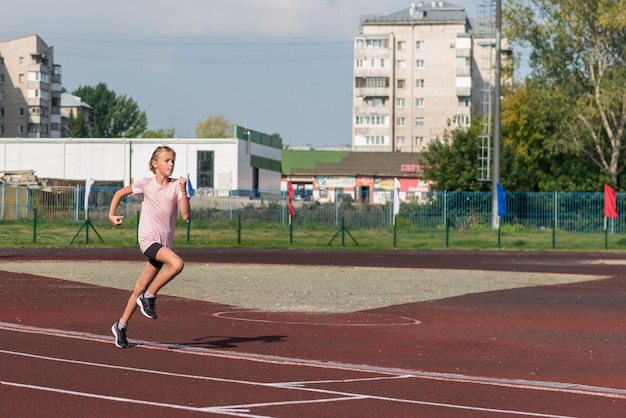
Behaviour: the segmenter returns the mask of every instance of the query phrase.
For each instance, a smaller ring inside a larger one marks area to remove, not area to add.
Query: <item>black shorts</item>
[[[145,256],[148,257],[148,262],[153,266],[159,269],[165,264],[156,260],[156,256],[158,252],[163,246],[164,245],[157,243],[153,243],[144,253]]]

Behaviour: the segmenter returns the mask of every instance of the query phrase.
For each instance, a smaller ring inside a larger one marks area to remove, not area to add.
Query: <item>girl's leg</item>
[[[146,292],[152,295],[157,295],[158,291],[182,271],[184,267],[184,263],[182,259],[170,249],[166,247],[161,247],[156,254],[157,261],[164,263],[164,265],[153,280],[149,284],[146,290]]]
[[[148,287],[155,278],[159,272],[158,268],[149,263],[148,262],[137,280],[132,293],[128,300],[127,305],[121,318],[121,322],[127,324],[137,307],[137,299]]]

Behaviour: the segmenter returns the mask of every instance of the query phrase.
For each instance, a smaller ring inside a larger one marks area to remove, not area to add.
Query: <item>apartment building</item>
[[[61,109],[61,66],[54,64],[54,49],[46,44],[37,34],[0,42],[0,137],[11,138],[60,138],[62,130]]]
[[[474,112],[482,109],[476,101],[482,101],[485,77],[489,81],[492,66],[487,62],[488,70],[479,71],[484,67],[484,58],[490,56],[490,52],[480,47],[481,61],[475,62],[473,53],[475,45],[487,45],[489,49],[495,49],[494,44],[485,33],[474,30],[464,8],[445,1],[424,1],[412,4],[406,9],[386,15],[366,15],[361,18],[359,34],[355,37],[354,50],[353,121],[352,151],[421,152],[431,142],[441,138],[445,130],[455,126],[469,126]]]

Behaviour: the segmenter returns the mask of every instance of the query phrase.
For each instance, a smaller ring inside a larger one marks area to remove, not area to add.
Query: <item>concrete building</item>
[[[224,192],[260,190],[279,190],[281,182],[281,160],[282,144],[279,138],[236,126],[233,138],[161,138],[157,139],[101,138],[60,138],[56,139],[0,138],[0,173],[32,170],[39,179],[83,180],[90,176],[97,182],[120,182],[126,186],[139,178],[152,176],[148,164],[155,148],[160,145],[170,145],[177,153],[174,177],[189,177],[200,195]]]
[[[420,154],[412,153],[332,151],[310,151],[284,150],[282,154],[283,168],[283,190],[287,190],[289,180],[294,190],[294,200],[330,203],[345,201],[367,204],[384,204],[388,202],[394,189],[394,178],[400,182],[400,198],[404,201],[422,201],[430,190],[430,182],[423,177],[423,162]]]
[[[421,152],[429,143],[442,137],[445,130],[455,126],[469,127],[473,115],[485,111],[481,105],[492,86],[493,60],[489,61],[495,48],[492,33],[468,19],[465,9],[445,1],[421,1],[404,10],[386,15],[366,15],[361,18],[360,32],[355,38],[354,51],[353,124],[352,151],[380,151]],[[474,54],[475,50],[481,55],[477,62]]]
[[[61,138],[62,125],[61,116],[61,66],[54,64],[54,49],[46,44],[37,34],[0,42],[0,137],[11,138],[19,137],[24,138]]]

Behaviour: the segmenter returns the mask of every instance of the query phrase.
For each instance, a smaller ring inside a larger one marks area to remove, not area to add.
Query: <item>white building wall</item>
[[[153,152],[159,145],[169,145],[176,153],[176,163],[173,177],[190,175],[193,185],[197,188],[197,151],[214,151],[214,188],[221,190],[248,189],[252,188],[252,169],[250,165],[250,155],[246,153],[246,142],[232,138],[228,139],[76,139],[8,139],[0,138],[0,170],[34,170],[37,177],[73,180],[79,180],[91,176],[97,181],[122,181],[126,186],[135,180],[153,175],[149,169],[149,162]],[[259,188],[279,190],[280,186],[281,173],[264,170],[260,170]],[[261,155],[281,161],[281,150],[252,143],[255,155]]]

